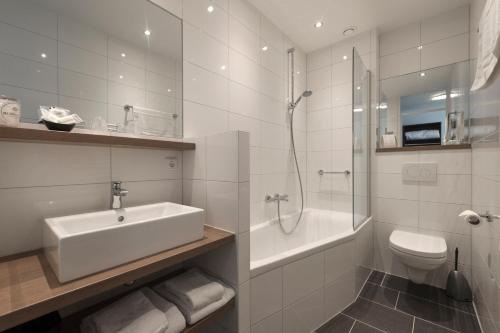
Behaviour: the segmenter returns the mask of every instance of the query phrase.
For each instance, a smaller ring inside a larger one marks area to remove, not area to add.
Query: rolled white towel
[[[163,284],[164,289],[184,303],[189,310],[196,311],[201,309],[212,303],[219,301],[222,297],[224,293],[224,287],[218,282],[211,280],[203,273],[198,269],[194,268],[187,271],[164,282]]]
[[[156,308],[150,300],[140,291],[136,291],[124,297],[95,313],[90,315],[83,319],[81,327],[81,333],[134,333],[138,332],[145,333],[165,333],[168,327],[168,322],[164,313]]]
[[[168,301],[160,296],[155,292],[149,288],[140,289],[144,294],[151,302],[157,309],[164,313],[167,319],[168,323],[168,327],[165,333],[177,333],[181,332],[185,329],[186,325],[186,321],[182,313],[181,313],[176,305]]]
[[[166,299],[171,301],[177,305],[179,309],[184,315],[188,324],[192,325],[214,312],[229,302],[235,295],[235,293],[233,289],[224,285],[220,283],[224,290],[224,292],[221,299],[206,306],[198,310],[193,310],[188,307],[184,302],[175,295],[172,294],[165,288],[163,283],[152,288]]]

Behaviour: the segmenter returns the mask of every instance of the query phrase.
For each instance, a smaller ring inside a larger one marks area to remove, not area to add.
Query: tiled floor
[[[445,290],[425,285],[417,285],[408,280],[380,272],[373,271],[356,301],[341,313],[317,330],[316,333],[434,333],[481,333],[472,303],[468,302],[458,302],[451,299],[446,296]]]

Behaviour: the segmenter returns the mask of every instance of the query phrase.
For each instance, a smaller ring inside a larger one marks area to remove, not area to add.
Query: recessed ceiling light
[[[346,36],[347,36],[353,33],[357,30],[357,27],[355,26],[348,26],[350,27],[346,27],[343,31],[343,35]]]
[[[225,71],[227,67],[226,66],[226,65],[223,65],[219,68],[224,71],[224,69]]]
[[[297,75],[301,75],[299,74],[302,72],[298,71],[296,73]]]
[[[267,51],[268,50],[268,46],[266,45],[262,47],[263,52],[264,51]]]
[[[121,57],[124,58],[126,57],[126,54],[125,53],[121,53]]]
[[[167,92],[171,92],[173,91],[169,88],[168,90],[167,88]]]
[[[425,77],[426,75],[426,73],[425,72],[421,72],[420,75],[421,77]]]
[[[144,33],[146,36],[150,36],[151,35],[151,31],[149,30],[145,30]]]
[[[323,22],[322,21],[318,21],[314,24],[315,28],[321,28],[323,26]]]
[[[422,44],[421,46],[420,44],[417,48],[418,50],[422,50],[423,48]]]
[[[122,79],[125,77],[123,75],[119,75],[119,78]]]
[[[46,53],[41,53],[41,57],[45,59],[47,57]]]
[[[207,7],[207,11],[210,13],[212,13],[214,10],[214,6],[211,5]]]
[[[361,86],[357,86],[356,89],[359,90],[361,89]]]
[[[343,60],[347,60],[348,58],[347,54],[346,56],[345,54],[343,57]]]

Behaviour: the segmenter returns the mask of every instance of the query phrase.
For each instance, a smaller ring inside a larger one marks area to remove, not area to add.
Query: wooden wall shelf
[[[63,284],[59,283],[41,250],[29,253],[0,258],[0,331],[7,329],[99,294],[134,280],[142,278],[234,241],[234,234],[211,227],[205,226],[203,239],[98,273]]]
[[[471,144],[458,144],[456,145],[439,145],[417,146],[400,147],[390,148],[377,148],[376,151],[377,153],[394,152],[401,152],[424,151],[447,150],[467,149],[471,149]]]
[[[22,127],[15,128],[11,127],[0,127],[0,139],[22,141],[44,141],[58,143],[85,144],[95,144],[152,148],[175,150],[191,150],[195,149],[195,144],[190,142],[185,142],[181,140],[162,138],[158,137],[136,136],[128,134],[109,132],[99,132],[81,129],[75,129],[71,132],[52,131],[45,128],[45,126],[36,124],[22,124]]]

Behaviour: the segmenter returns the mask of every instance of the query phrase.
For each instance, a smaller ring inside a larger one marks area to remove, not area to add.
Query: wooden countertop
[[[7,329],[101,293],[133,280],[141,278],[234,241],[234,234],[211,227],[205,226],[203,239],[98,273],[63,284],[59,283],[41,250],[18,255],[0,258],[0,331]]]

